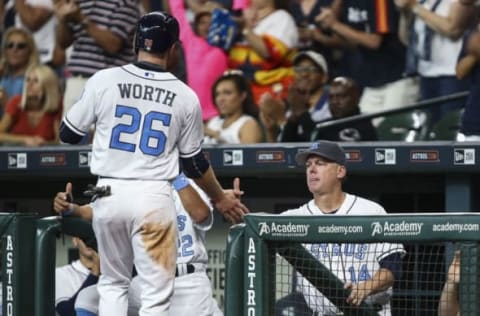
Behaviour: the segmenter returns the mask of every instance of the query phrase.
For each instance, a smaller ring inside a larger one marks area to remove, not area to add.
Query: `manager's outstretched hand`
[[[224,190],[224,196],[219,200],[215,201],[215,206],[220,213],[225,217],[225,219],[233,224],[241,222],[244,215],[250,212],[248,208],[244,205],[236,195],[234,190]]]
[[[54,211],[60,215],[61,214],[68,211],[69,210],[73,209],[73,205],[72,188],[72,183],[68,182],[66,185],[65,190],[64,192],[58,192],[55,197],[53,203],[53,207]]]

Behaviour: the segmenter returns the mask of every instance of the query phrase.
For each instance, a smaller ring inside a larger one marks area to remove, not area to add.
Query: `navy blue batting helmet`
[[[179,24],[175,17],[165,12],[156,11],[143,15],[138,23],[135,36],[135,51],[137,54],[139,50],[143,50],[147,52],[156,53],[165,53],[175,42],[179,41]]]

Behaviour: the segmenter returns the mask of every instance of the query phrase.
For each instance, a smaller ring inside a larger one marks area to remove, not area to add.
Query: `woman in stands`
[[[218,110],[219,115],[211,119],[205,126],[205,144],[242,144],[257,143],[262,141],[262,131],[259,123],[257,120],[258,111],[253,101],[252,93],[247,80],[243,75],[241,71],[229,71],[217,79],[212,88],[212,98]]]
[[[0,115],[3,111],[3,108],[9,98],[22,93],[26,69],[30,66],[39,63],[39,55],[35,43],[31,34],[23,29],[11,27],[4,34],[2,42],[0,64],[0,106],[1,104]]]
[[[34,147],[49,144],[57,144],[59,140],[58,132],[62,113],[61,106],[60,89],[58,79],[55,73],[48,66],[39,64],[31,67],[26,71],[23,93],[12,98],[8,102],[3,116],[0,121],[0,143],[7,144],[14,144]]]

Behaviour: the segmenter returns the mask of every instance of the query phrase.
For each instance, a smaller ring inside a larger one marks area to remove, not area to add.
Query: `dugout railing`
[[[460,270],[459,299],[462,316],[480,315],[480,253],[478,248],[480,237],[480,214],[463,213],[459,214],[394,214],[382,216],[330,216],[326,217],[265,215],[252,214],[246,215],[244,224],[234,226],[230,231],[227,244],[225,310],[227,316],[279,315],[302,316],[312,314],[296,284],[299,274],[306,279],[336,306],[337,315],[383,315],[374,304],[363,304],[357,309],[346,303],[348,291],[343,288],[343,283],[324,265],[314,258],[305,247],[312,244],[364,244],[401,243],[407,252],[402,261],[403,272],[401,279],[395,281],[391,298],[391,315],[437,315],[441,290],[445,282],[450,261],[455,250],[460,250]],[[320,312],[313,315],[325,315]]]
[[[35,241],[35,254],[36,260],[35,269],[35,311],[34,316],[48,316],[55,315],[55,279],[56,257],[56,240],[60,234],[77,237],[81,238],[86,244],[91,244],[95,237],[91,224],[82,219],[73,217],[57,217],[56,216],[42,218],[37,220],[36,236]]]
[[[35,288],[33,264],[35,257],[35,252],[33,240],[35,239],[36,223],[38,216],[35,214],[18,214],[0,213],[1,254],[1,264],[2,270],[1,274],[2,282],[2,315],[17,316],[34,315],[34,292]]]
[[[56,239],[62,234],[79,237],[87,243],[95,239],[91,224],[79,218],[46,217],[42,218],[35,213],[0,213],[1,255],[2,304],[1,309],[1,315],[14,316],[50,316],[55,315],[55,278],[56,256]]]

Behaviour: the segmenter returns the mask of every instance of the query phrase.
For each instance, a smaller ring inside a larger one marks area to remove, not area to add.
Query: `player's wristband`
[[[178,191],[179,191],[185,188],[190,185],[190,184],[187,178],[183,172],[182,171],[172,182],[172,184],[175,190]]]
[[[71,193],[67,193],[66,198],[67,202],[69,202],[70,209],[67,209],[61,213],[61,216],[70,216],[74,212],[73,201],[73,197]]]
[[[68,216],[72,215],[72,214],[74,211],[73,207],[71,208],[66,210],[61,213],[61,216],[65,217]]]

